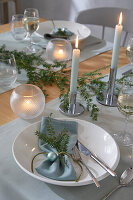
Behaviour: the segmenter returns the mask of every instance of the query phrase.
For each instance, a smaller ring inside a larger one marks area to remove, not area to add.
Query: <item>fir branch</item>
[[[60,144],[59,147],[59,151],[62,152],[67,152],[68,145],[69,139],[69,135],[67,134],[67,130],[65,129],[63,129],[59,135],[58,134],[56,139],[58,144]]]
[[[50,136],[54,136],[55,135],[55,131],[51,124],[51,118],[52,114],[51,112],[47,119],[46,127],[48,132]]]
[[[43,86],[55,84],[59,89],[60,91],[64,91],[65,86],[67,86],[69,82],[68,77],[65,75],[65,71],[64,73],[61,73],[57,71],[56,72],[52,69],[60,67],[60,71],[62,72],[66,67],[67,63],[65,62],[56,62],[53,64],[46,63],[46,61],[39,56],[34,55],[36,54],[25,55],[27,54],[23,52],[19,52],[15,50],[13,51],[6,50],[6,47],[4,46],[3,45],[0,49],[0,53],[2,53],[4,59],[5,58],[8,56],[9,57],[12,53],[15,57],[16,61],[16,66],[19,74],[23,68],[27,73],[28,81],[28,83],[34,84],[43,89]],[[46,96],[46,90],[42,90],[45,94]],[[41,66],[41,68],[37,67],[40,66]]]
[[[70,74],[69,75],[70,70],[65,70],[67,65],[67,63],[63,62],[55,62],[54,64],[50,64],[48,63],[43,59],[39,56],[34,55],[36,54],[27,55],[23,52],[19,52],[15,50],[13,51],[6,50],[6,48],[4,45],[0,48],[0,52],[4,59],[8,57],[12,54],[15,56],[18,73],[21,73],[22,68],[23,69],[27,72],[28,82],[29,83],[34,84],[41,88],[45,95],[46,96],[47,96],[47,92],[44,88],[44,86],[55,84],[59,89],[60,91],[60,99],[64,104],[64,109],[68,111],[69,99],[69,84],[70,84],[69,80]],[[93,96],[97,96],[98,99],[101,100],[103,99],[102,93],[105,88],[107,83],[106,83],[101,80],[102,72],[103,71],[110,67],[110,65],[108,65],[96,70],[92,72],[82,74],[82,76],[78,77],[78,84],[77,86],[81,96],[82,96],[86,103],[87,110],[90,112],[90,115],[95,121],[97,118],[99,108],[94,104],[93,103],[93,99],[92,101]],[[115,88],[115,90],[119,91],[119,85],[121,84],[128,79],[129,76],[133,76],[133,72],[129,74],[124,76],[118,80],[116,80],[118,87]],[[60,66],[60,71],[54,70],[53,69],[59,68]],[[52,130],[53,129],[49,130],[52,134]],[[41,66],[41,68],[38,67]]]
[[[46,126],[48,133],[48,135],[44,134],[46,133],[41,133],[38,131],[36,131],[36,134],[39,138],[40,139],[45,143],[46,143],[50,146],[56,149],[58,153],[63,152],[67,152],[67,148],[69,140],[69,138],[68,131],[64,128],[61,132],[57,133],[55,133],[55,131],[51,124],[51,118],[52,114],[51,113],[47,119]]]
[[[69,102],[69,91],[68,89],[67,93],[63,94],[62,92],[59,97],[60,98],[60,102],[63,103],[63,107],[64,111],[67,111],[68,110]]]

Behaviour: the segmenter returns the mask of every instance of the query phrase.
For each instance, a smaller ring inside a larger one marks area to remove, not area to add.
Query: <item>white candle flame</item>
[[[120,14],[119,21],[119,25],[123,24],[122,23],[122,11]]]
[[[75,47],[78,48],[78,35],[77,35],[75,43]]]

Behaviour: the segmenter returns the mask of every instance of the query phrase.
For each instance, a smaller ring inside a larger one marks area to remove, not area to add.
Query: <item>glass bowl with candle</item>
[[[40,88],[34,85],[30,84],[22,84],[14,89],[11,95],[10,100],[10,104],[11,108],[16,115],[23,119],[32,119],[38,117],[43,112],[45,104],[45,97],[43,93]]]
[[[63,61],[67,61],[71,59],[72,53],[72,47],[70,42],[66,40],[62,39],[53,39],[49,41],[47,46],[46,49],[46,53],[48,60],[52,61],[56,62],[55,61],[59,62]]]

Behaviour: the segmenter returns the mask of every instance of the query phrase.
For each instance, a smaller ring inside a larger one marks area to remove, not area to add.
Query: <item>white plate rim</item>
[[[24,130],[20,132],[16,137],[14,141],[12,146],[12,150],[13,156],[15,161],[22,170],[29,175],[35,178],[36,179],[41,180],[41,181],[55,185],[66,186],[80,186],[92,184],[93,183],[92,179],[91,181],[86,181],[81,183],[79,180],[79,182],[71,181],[59,181],[45,177],[38,176],[29,171],[22,166],[16,158],[14,151],[14,146],[18,138],[22,134],[23,134],[24,131],[29,128],[33,125],[35,125],[39,123],[41,123],[41,121],[37,121],[39,122],[36,122],[30,125],[23,129]],[[120,151],[118,146],[116,142],[110,134],[102,128],[97,125],[94,124],[85,120],[69,118],[70,119],[66,118],[54,118],[56,119],[61,120],[78,121],[76,122],[81,121],[81,122],[84,121],[89,124],[91,124],[104,131],[109,136],[113,139],[114,144],[116,145],[117,151],[117,159],[112,168],[114,171],[118,165],[120,158]],[[106,172],[105,173],[105,174],[99,178],[98,179],[99,181],[102,180],[108,176],[110,175]]]
[[[91,35],[91,31],[88,27],[83,24],[82,24],[75,22],[71,21],[59,20],[54,20],[55,25],[58,27],[59,25],[63,27],[60,28],[65,27],[63,26],[61,25],[64,24],[67,26],[70,25],[68,24],[78,26],[80,27],[80,31],[78,28],[77,33],[74,34],[79,36],[78,37],[79,41],[81,41],[87,38]],[[53,24],[52,26],[52,21],[50,20],[47,21],[43,22],[40,23],[40,26],[38,30],[36,32],[43,36],[44,33],[48,33],[49,32],[44,29],[43,35],[41,32],[40,34],[40,27],[42,28],[42,26],[46,26],[46,25],[48,26],[50,22],[51,26],[52,29]],[[88,33],[84,36],[80,33],[81,29],[85,29],[87,32]],[[75,40],[76,39],[69,39],[71,40],[67,40],[73,43]],[[70,27],[70,31],[72,31],[71,29]],[[69,27],[66,27],[66,29],[67,28]]]

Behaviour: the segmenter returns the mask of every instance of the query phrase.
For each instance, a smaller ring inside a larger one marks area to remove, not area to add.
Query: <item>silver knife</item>
[[[87,156],[88,155],[94,160],[105,170],[111,175],[113,176],[117,176],[117,174],[110,168],[101,160],[88,149],[80,142],[78,140],[78,148],[83,154]]]

